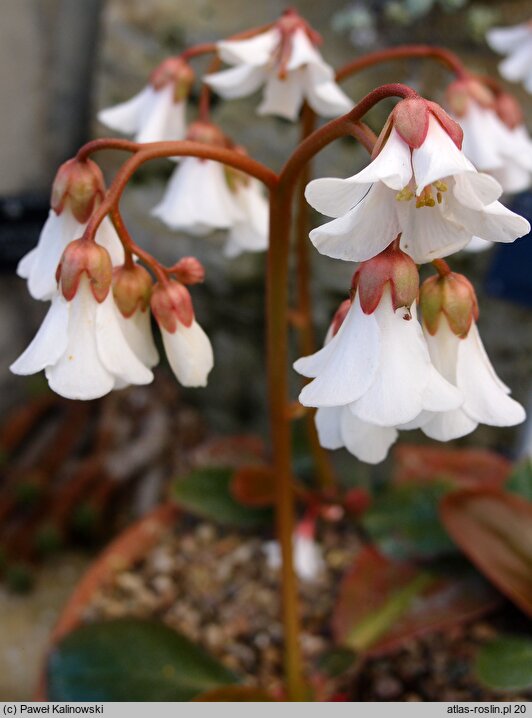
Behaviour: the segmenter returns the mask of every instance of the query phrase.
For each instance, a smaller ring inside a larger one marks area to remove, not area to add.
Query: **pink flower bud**
[[[456,116],[461,117],[467,112],[470,100],[473,100],[482,107],[486,108],[493,107],[495,100],[494,96],[490,89],[479,80],[471,78],[457,80],[450,84],[447,89],[446,94],[448,103],[452,111]]]
[[[192,122],[188,129],[186,139],[192,141],[206,144],[214,146],[225,147],[229,144],[226,137],[220,128],[210,122],[200,121]]]
[[[178,324],[182,324],[186,327],[190,327],[194,320],[194,312],[191,298],[189,293],[185,286],[179,282],[171,279],[168,283],[164,284],[156,283],[153,287],[151,302],[152,311],[159,325],[172,334],[176,331]]]
[[[188,95],[195,78],[195,74],[192,68],[186,61],[179,57],[170,57],[165,60],[156,68],[152,72],[150,78],[150,83],[157,91],[170,84],[174,84],[174,101],[177,102],[183,101]]]
[[[64,251],[57,270],[56,277],[63,295],[70,302],[76,294],[83,272],[88,276],[92,293],[97,302],[101,303],[106,298],[111,287],[113,270],[111,258],[107,250],[95,242],[77,239],[67,245]]]
[[[520,104],[514,96],[509,93],[503,92],[496,96],[495,101],[495,110],[500,119],[508,128],[512,130],[522,125],[524,121],[523,112]]]
[[[393,125],[400,136],[411,148],[419,148],[423,143],[427,135],[429,124],[429,111],[427,102],[422,97],[415,97],[402,100],[397,104],[392,112]]]
[[[435,275],[425,280],[420,289],[420,306],[423,317],[423,321],[429,333],[434,336],[438,328],[441,316],[445,315],[452,332],[459,337],[466,337],[473,321],[478,319],[478,304],[474,288],[466,277],[457,273],[449,272],[443,275]]]
[[[134,264],[130,266],[123,265],[114,269],[112,283],[114,300],[123,316],[127,318],[131,317],[137,309],[145,311],[150,303],[153,281],[151,276],[145,268],[138,264]]]
[[[389,283],[392,297],[392,305],[395,311],[400,307],[409,307],[417,299],[419,288],[419,275],[416,264],[411,258],[392,243],[388,248],[372,259],[361,263],[353,278],[353,287],[358,293],[362,309],[365,314],[370,314],[375,311],[381,300],[385,286]]]
[[[205,277],[205,271],[203,266],[199,260],[193,257],[184,257],[171,268],[172,274],[175,274],[179,282],[186,285],[192,285],[202,283]]]
[[[96,163],[89,159],[81,161],[74,158],[63,163],[60,167],[53,182],[51,200],[51,208],[59,215],[67,204],[77,221],[83,224],[87,222],[96,204],[100,202],[103,197],[105,190],[104,180],[100,169]]]

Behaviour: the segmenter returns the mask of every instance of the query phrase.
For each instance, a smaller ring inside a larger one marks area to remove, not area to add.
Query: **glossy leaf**
[[[270,466],[246,466],[237,470],[232,477],[230,484],[230,492],[237,502],[246,506],[257,507],[272,506],[275,500],[275,483],[273,470]]]
[[[245,506],[236,501],[231,492],[230,486],[233,475],[233,469],[227,468],[205,468],[194,471],[186,477],[176,481],[173,486],[173,495],[177,502],[186,509],[191,512],[224,525],[237,526],[241,528],[251,528],[271,521],[271,511],[267,509],[261,509]]]
[[[356,651],[366,652],[375,655],[391,652],[413,637],[471,620],[496,605],[496,595],[480,577],[471,571],[447,575],[419,569],[416,565],[405,562],[392,561],[371,548],[365,548],[357,557],[351,569],[343,579],[333,618],[333,631],[338,642]]]
[[[500,487],[507,479],[511,470],[511,464],[508,460],[493,452],[480,449],[453,449],[405,444],[400,444],[394,451],[395,466],[393,482],[397,484],[429,482],[434,481],[444,481],[456,487]]]
[[[525,612],[532,617],[532,502],[515,495],[495,490],[460,491],[449,495],[444,500],[441,507],[441,514],[445,527],[453,539],[480,571]]]
[[[515,691],[532,688],[532,639],[523,637],[501,636],[483,646],[477,655],[475,667],[478,678],[491,689]]]
[[[47,698],[52,701],[188,701],[206,691],[236,682],[235,675],[186,638],[161,623],[134,619],[123,619],[85,625],[69,634],[52,650],[47,667]]]
[[[217,688],[211,690],[196,697],[193,702],[272,702],[276,700],[271,694],[259,688],[248,686],[242,686],[236,685]]]
[[[399,559],[412,558],[427,558],[455,552],[455,548],[443,528],[439,519],[438,508],[440,500],[449,489],[447,484],[439,482],[429,483],[410,483],[406,485],[388,487],[383,494],[377,497],[362,518],[363,525],[380,550],[388,556]]]

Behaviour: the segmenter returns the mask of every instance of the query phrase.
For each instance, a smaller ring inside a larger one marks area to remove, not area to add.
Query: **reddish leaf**
[[[268,466],[245,466],[235,472],[231,480],[230,487],[230,493],[236,501],[247,506],[258,507],[270,506],[274,503],[275,499],[274,493],[275,489],[274,477],[272,468]]]
[[[443,501],[441,507],[441,515],[443,523],[451,537],[484,575],[488,578],[526,613],[532,617],[532,502],[518,496],[493,489],[478,489],[451,493]]]
[[[196,697],[192,702],[275,702],[276,700],[271,694],[259,688],[248,686],[233,685],[229,686],[215,688]]]
[[[471,620],[496,605],[497,597],[476,573],[450,578],[423,571],[411,563],[393,561],[380,554],[374,548],[365,548],[358,555],[353,566],[343,579],[337,604],[333,617],[333,630],[337,641],[355,650],[373,655],[381,655],[398,649],[405,641],[417,636]]]
[[[506,459],[495,453],[486,450],[468,449],[457,449],[453,450],[407,444],[402,444],[394,450],[395,466],[394,482],[398,484],[416,481],[430,481],[436,479],[447,479],[462,487],[501,487],[507,479],[511,470],[511,463]]]

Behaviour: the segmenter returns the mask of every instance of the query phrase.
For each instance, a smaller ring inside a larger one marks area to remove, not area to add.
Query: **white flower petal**
[[[349,112],[353,108],[354,103],[341,89],[333,79],[324,82],[316,80],[316,72],[314,67],[309,66],[306,70],[304,75],[305,95],[310,106],[317,114],[323,117],[335,117]]]
[[[322,349],[313,355],[299,359],[294,365],[295,370],[306,376],[317,376],[314,380],[304,387],[298,400],[304,405],[320,407],[344,405],[360,397],[368,388],[378,368],[379,344],[379,333],[375,315],[364,315],[357,295],[337,335]]]
[[[451,138],[435,118],[431,115],[429,121],[429,127],[427,135],[421,147],[412,151],[412,161],[416,186],[416,194],[420,194],[425,186],[429,185],[438,180],[442,180],[446,177],[468,171],[474,171],[473,165],[458,148]]]
[[[401,249],[408,254],[416,263],[422,263],[446,256],[464,247],[471,239],[471,232],[467,230],[460,224],[453,222],[445,216],[440,205],[433,207],[423,207],[417,208],[414,201],[397,201],[396,206],[400,228],[402,234],[400,242]],[[444,198],[444,202],[448,202],[448,198]]]
[[[345,407],[323,407],[316,410],[315,423],[320,444],[324,448],[331,450],[342,448],[344,444],[341,433],[341,417]]]
[[[492,203],[498,199],[502,193],[502,189],[499,183],[491,176],[487,174],[475,172],[466,172],[449,179],[450,191],[455,199],[463,205],[472,209],[482,209],[484,206]],[[445,193],[445,199],[449,198],[448,193]]]
[[[300,68],[308,64],[316,64],[322,68],[322,73],[324,68],[328,68],[326,70],[328,79],[334,78],[334,71],[325,64],[320,54],[308,37],[304,30],[298,28],[291,37],[292,45],[291,54],[286,68],[289,72]]]
[[[473,323],[467,337],[461,341],[458,349],[457,370],[457,383],[459,387],[464,387],[465,399],[463,409],[473,420],[493,426],[509,426],[521,423],[525,418],[525,412],[521,405],[507,395],[505,386],[498,378],[486,354],[475,323]]]
[[[273,74],[270,75],[266,82],[263,99],[257,110],[259,115],[276,115],[294,121],[298,117],[304,97],[303,94],[303,82],[302,69],[289,73],[284,80]]]
[[[105,300],[98,305],[95,319],[96,343],[99,357],[102,364],[112,375],[124,384],[136,384],[141,385],[150,383],[153,379],[153,374],[136,355],[133,349],[128,343],[120,328],[119,311],[116,306],[110,291]]]
[[[101,110],[98,114],[98,118],[101,123],[112,129],[128,135],[133,135],[137,133],[142,124],[143,119],[149,111],[155,99],[156,91],[151,85],[147,85],[139,93],[129,100],[107,109]]]
[[[350,404],[350,409],[360,420],[379,426],[390,427],[406,423],[413,419],[425,408],[423,402],[424,394],[430,379],[431,363],[420,325],[415,318],[415,306],[410,320],[404,320],[404,309],[393,310],[390,290],[386,287],[382,298],[374,314],[380,330],[380,352],[378,360],[378,368],[368,389],[362,397]]]
[[[309,235],[312,242],[319,252],[331,257],[348,261],[364,261],[373,257],[386,248],[395,238],[400,230],[396,209],[395,191],[390,189],[381,183],[374,183],[364,198],[344,215],[312,230]]]
[[[151,315],[148,309],[144,311],[137,309],[132,316],[126,318],[118,310],[117,314],[121,330],[128,344],[132,350],[144,365],[151,368],[157,364],[159,360],[159,356],[154,342],[151,325]]]
[[[259,89],[261,85],[265,82],[267,75],[266,70],[261,67],[246,65],[237,65],[237,66],[215,73],[208,74],[204,78],[204,82],[208,85],[218,94],[226,99],[232,99],[244,97],[250,95]]]
[[[155,92],[152,103],[141,119],[136,136],[136,141],[142,143],[172,140],[180,140],[184,138],[186,133],[185,102],[173,102],[174,88],[171,83]]]
[[[34,262],[37,260],[38,253],[37,252],[37,247],[35,247],[32,249],[22,257],[17,266],[16,272],[18,276],[24,279],[28,279],[31,273]]]
[[[432,418],[421,426],[423,433],[430,438],[440,441],[450,441],[464,436],[469,434],[477,428],[478,423],[469,417],[462,408],[456,410],[437,413],[432,414]]]
[[[261,185],[257,180],[251,179],[247,185],[239,186],[235,194],[235,200],[243,214],[244,220],[235,222],[229,232],[228,239],[224,249],[226,256],[234,257],[245,251],[252,251],[256,252],[266,250],[268,246],[269,204],[263,193]]]
[[[207,386],[207,377],[213,366],[214,361],[211,343],[202,328],[194,321],[189,328],[179,323],[175,332],[171,333],[161,327],[161,332],[165,349],[169,363],[174,373],[181,384],[187,387],[194,387]]]
[[[36,373],[57,362],[66,349],[68,338],[68,321],[69,313],[68,304],[61,294],[56,294],[46,315],[35,337],[20,357],[11,365],[10,369],[13,373],[21,375],[28,375]]]
[[[242,63],[255,66],[268,64],[271,59],[273,54],[278,46],[281,38],[278,28],[272,28],[272,29],[248,39],[238,40],[221,41],[217,45],[218,51],[222,60],[227,63],[233,65]]]
[[[471,240],[467,246],[463,249],[468,252],[475,253],[486,251],[494,245],[488,241],[475,236]]]
[[[508,209],[497,201],[483,207],[480,211],[467,208],[456,203],[453,208],[453,218],[467,229],[470,234],[490,241],[507,243],[512,242],[519,237],[524,236],[530,232],[530,224],[526,219]]]
[[[91,292],[88,279],[83,275],[74,299],[69,304],[68,340],[66,348],[57,362],[47,367],[45,372],[51,389],[63,397],[71,399],[88,400],[98,398],[108,393],[114,388],[115,382],[113,375],[103,366],[98,352],[96,340],[96,317],[98,305]]]
[[[532,39],[529,40],[519,45],[499,66],[499,73],[507,80],[514,82],[522,80],[528,75],[532,61]]]
[[[237,205],[233,194],[230,190],[226,180],[223,165],[213,161],[188,157],[183,159],[173,173],[163,199],[151,212],[172,228],[199,235],[204,235],[216,229],[226,229],[232,226],[234,222],[244,219],[244,215]]]
[[[341,430],[343,441],[347,450],[360,460],[370,464],[377,464],[385,459],[390,448],[398,437],[398,432],[395,428],[379,427],[360,420],[346,407],[343,411],[341,417]]]
[[[106,249],[109,253],[113,266],[121,266],[124,262],[124,248],[112,223],[109,217],[105,217],[98,229],[95,236],[96,242]]]
[[[506,54],[512,50],[523,41],[532,39],[532,33],[528,23],[523,23],[515,26],[502,28],[493,28],[488,31],[486,35],[487,41],[491,48],[497,52]]]
[[[491,108],[484,108],[477,104],[474,100],[470,99],[466,113],[458,119],[464,133],[462,150],[479,171],[488,171],[500,167],[503,163],[498,146],[501,139],[501,122]]]

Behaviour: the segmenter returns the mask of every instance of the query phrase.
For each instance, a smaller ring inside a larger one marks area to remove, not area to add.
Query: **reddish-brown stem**
[[[196,142],[183,141],[144,143],[139,150],[128,160],[121,167],[101,204],[91,217],[84,233],[85,238],[92,238],[106,215],[117,205],[128,182],[137,169],[143,164],[153,159],[177,156],[192,156],[203,159],[208,159],[217,161],[240,170],[262,181],[266,186],[271,187],[277,183],[277,175],[264,165],[241,153],[226,148],[222,148]]]
[[[152,270],[161,284],[166,284],[168,281],[165,270],[154,257],[136,244],[132,238],[124,222],[118,207],[114,206],[110,212],[110,218],[129,258],[134,254]]]
[[[90,155],[101,150],[120,150],[134,153],[141,149],[143,145],[129,140],[116,138],[102,138],[100,139],[92,140],[81,147],[76,154],[76,160],[83,161],[87,160]]]
[[[468,72],[458,56],[445,48],[427,45],[404,45],[370,53],[357,58],[340,68],[336,73],[336,81],[341,81],[355,74],[364,69],[386,62],[403,59],[428,58],[436,60],[460,78],[467,76]]]
[[[316,343],[313,322],[311,286],[311,276],[312,276],[308,237],[309,231],[309,216],[308,207],[305,197],[305,189],[311,177],[311,167],[310,162],[303,169],[300,176],[297,193],[296,239],[295,244],[297,268],[296,276],[297,288],[297,309],[302,321],[298,326],[298,343],[300,355],[306,356],[316,352]],[[336,483],[333,469],[328,452],[324,450],[319,441],[314,419],[315,411],[307,411],[304,415],[308,439],[316,470],[319,483],[322,489],[332,489]],[[314,132],[316,115],[306,103],[303,108],[301,119],[301,142]]]
[[[443,277],[451,273],[451,269],[446,261],[442,259],[436,259],[432,260],[432,264],[435,268],[440,276]]]

